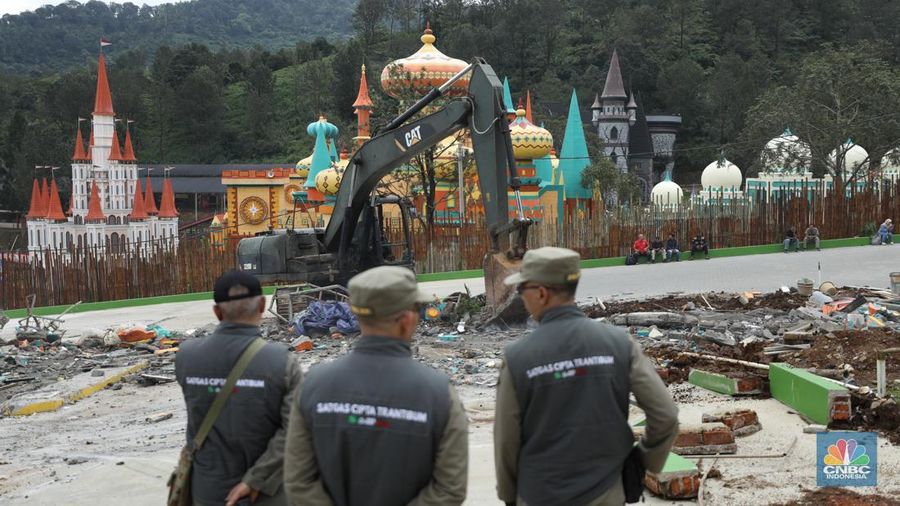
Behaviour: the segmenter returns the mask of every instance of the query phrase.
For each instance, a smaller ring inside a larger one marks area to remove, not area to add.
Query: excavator
[[[513,288],[504,285],[503,278],[520,269],[532,220],[524,216],[509,127],[502,98],[502,85],[492,68],[482,58],[477,58],[464,69],[426,95],[390,122],[353,154],[343,175],[330,221],[325,228],[275,230],[240,240],[237,250],[238,262],[241,269],[268,283],[304,282],[319,286],[335,284],[344,285],[355,274],[379,265],[397,265],[414,266],[410,232],[411,206],[408,200],[394,195],[380,195],[376,190],[379,181],[393,170],[462,129],[469,129],[491,247],[483,261],[487,304],[496,316],[506,314],[510,320],[521,317],[521,302]],[[468,94],[450,101],[434,112],[410,122],[411,118],[444,94],[451,85],[468,74],[469,78]],[[385,207],[396,206],[393,214],[401,217],[403,236],[400,243],[390,241],[384,231]],[[510,189],[514,196],[515,214],[510,218],[509,205]],[[398,248],[403,252],[399,255],[391,254]]]

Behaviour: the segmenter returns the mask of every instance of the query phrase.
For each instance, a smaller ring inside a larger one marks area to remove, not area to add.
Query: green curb
[[[723,375],[704,371],[697,369],[691,369],[689,375],[688,382],[692,384],[706,389],[715,392],[728,395],[735,395],[738,391],[737,383],[735,379],[729,378]]]
[[[112,384],[120,381],[126,377],[147,367],[150,362],[144,361],[131,366],[108,369],[103,369],[105,376],[95,377],[89,372],[81,374],[63,382],[52,384],[32,392],[28,392],[15,396],[4,403],[0,409],[0,414],[7,416],[27,416],[35,413],[56,411],[65,405],[74,403],[95,393]]]
[[[846,402],[849,416],[849,391],[844,387],[801,369],[797,369],[783,363],[772,363],[769,370],[770,388],[771,393],[774,398],[794,409],[798,412],[819,424],[828,424],[832,419],[832,413],[835,402]]]
[[[677,454],[673,453],[669,453],[669,454],[662,470],[656,474],[677,473],[689,473],[697,471],[697,465],[696,463]]]

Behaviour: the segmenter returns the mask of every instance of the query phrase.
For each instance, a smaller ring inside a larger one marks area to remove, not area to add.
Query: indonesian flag
[[[104,37],[101,37],[100,42],[100,47],[103,47],[108,46],[112,44],[109,40]]]

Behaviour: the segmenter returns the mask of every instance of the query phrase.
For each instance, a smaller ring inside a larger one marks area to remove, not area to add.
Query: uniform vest
[[[258,352],[241,377],[201,449],[196,453],[193,468],[192,490],[195,504],[223,504],[228,491],[239,482],[247,471],[266,449],[270,439],[282,425],[281,410],[283,399],[287,392],[285,373],[288,350],[284,345],[269,343]],[[183,342],[176,357],[176,377],[183,390],[188,412],[187,441],[192,440],[220,388],[240,356],[249,344],[259,336],[259,327],[224,322],[208,337]]]
[[[539,327],[528,336],[507,346],[505,354],[521,412],[522,437],[517,480],[518,494],[529,506],[585,504],[598,497],[621,478],[622,464],[634,444],[633,434],[627,422],[631,352],[629,337],[619,329],[592,321],[573,305],[552,309],[542,316]]]
[[[311,435],[323,485],[337,506],[355,505],[388,506],[407,504],[431,481],[437,451],[448,421],[450,406],[449,381],[446,376],[412,359],[409,345],[395,339],[363,335],[349,355],[330,363],[314,367],[304,380],[299,406]]]

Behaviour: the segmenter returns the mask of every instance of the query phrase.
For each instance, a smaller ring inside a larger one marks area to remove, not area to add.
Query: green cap
[[[580,269],[579,265],[580,255],[576,252],[570,249],[554,247],[543,247],[527,251],[524,256],[522,270],[507,277],[503,282],[507,285],[516,285],[528,281],[546,285],[563,285],[575,283],[580,277]]]
[[[430,302],[433,298],[420,291],[414,274],[410,269],[396,266],[380,266],[365,271],[351,278],[348,284],[351,311],[360,317],[379,318],[393,315],[410,308],[420,302]]]

